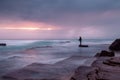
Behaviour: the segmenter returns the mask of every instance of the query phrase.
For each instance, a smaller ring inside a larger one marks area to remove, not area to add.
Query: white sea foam
[[[0,47],[0,51],[7,50],[18,50],[25,49],[23,50],[36,47],[42,47],[40,48],[44,47],[45,48],[47,46],[53,46],[51,47],[60,46],[67,46],[65,47],[70,46],[78,46],[79,45],[79,41],[77,40],[0,40],[0,43],[6,43],[7,45],[7,47]],[[83,39],[83,44],[91,45],[102,44],[111,44],[113,40],[103,39],[99,40],[101,39],[85,39],[84,41]]]
[[[25,45],[38,41],[36,40],[0,40],[0,43],[6,43],[8,45],[6,46],[10,46],[19,45],[17,46]]]

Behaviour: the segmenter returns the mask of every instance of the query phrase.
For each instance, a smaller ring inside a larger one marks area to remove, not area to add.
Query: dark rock
[[[88,45],[79,45],[79,47],[88,47]]]
[[[5,43],[0,43],[0,46],[7,46],[7,44]]]
[[[34,79],[31,78],[29,79],[23,79],[26,80],[60,80],[58,79],[36,79],[32,78]]]
[[[98,53],[94,56],[97,57],[114,57],[115,56],[114,52],[109,52],[104,50],[102,51],[100,52],[102,53]]]
[[[100,58],[94,62],[93,61],[92,67],[98,67],[99,68],[98,73],[98,80],[120,80],[120,75],[119,77],[120,73],[120,68],[119,63],[120,61],[119,60],[120,58],[119,57],[109,58],[111,57],[107,58],[109,57],[105,58]],[[108,76],[109,76],[109,77],[108,78]]]
[[[75,70],[75,72],[74,75],[72,76],[70,80],[96,80],[96,77],[97,77],[96,73],[97,73],[97,68],[94,67],[81,66]],[[92,74],[95,74],[94,76],[91,76],[91,72]],[[92,79],[90,79],[91,77]],[[96,76],[96,77],[95,76]]]
[[[119,51],[120,49],[120,39],[117,39],[110,45],[109,49],[115,51]]]
[[[112,58],[103,62],[104,64],[112,66],[119,66],[120,68],[120,58],[118,57],[116,58]]]
[[[77,69],[76,70],[74,74],[71,78],[70,80],[120,80],[120,75],[119,77],[120,73],[120,65],[119,67],[120,63],[120,57],[113,57],[115,58],[107,57],[101,57],[99,58],[95,61],[93,63],[91,67],[82,66]]]
[[[78,56],[75,56],[71,57],[62,61],[58,62],[54,64],[47,64],[33,63],[22,68],[14,71],[11,71],[2,75],[2,79],[0,80],[9,79],[7,80],[14,78],[12,79],[23,80],[69,80],[76,69],[78,67],[83,64],[80,62],[82,61],[83,63],[84,59],[86,61],[85,59],[88,59],[92,61],[93,58],[91,57],[84,57]]]
[[[18,79],[10,77],[4,76],[2,77],[6,80],[18,80]]]

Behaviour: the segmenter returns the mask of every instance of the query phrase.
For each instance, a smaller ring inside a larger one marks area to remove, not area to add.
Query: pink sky
[[[100,38],[119,38],[120,32],[120,0],[51,0],[53,1],[47,0],[0,0],[0,39],[76,39],[80,36],[82,36],[84,38],[92,38],[96,39]]]

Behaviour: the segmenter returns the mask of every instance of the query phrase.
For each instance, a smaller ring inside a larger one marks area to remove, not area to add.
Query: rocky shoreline
[[[120,39],[118,39],[116,40],[110,45],[109,49],[113,51],[112,52],[102,51],[100,52],[102,53],[98,53],[94,56],[97,57],[98,57],[97,60],[94,61],[90,67],[84,66],[80,66],[80,67],[76,69],[74,74],[71,78],[70,80],[120,80],[120,75],[119,77],[120,73],[120,57],[115,57],[114,54],[115,56],[114,51],[118,50],[116,51],[120,50]]]
[[[83,65],[85,63],[87,64],[84,66],[90,66],[93,61],[97,59],[96,58],[90,57],[74,56],[71,57],[62,61],[58,62],[54,64],[46,64],[34,63],[27,66],[21,69],[13,71],[2,76],[2,80],[70,80],[71,77],[74,73],[75,69],[81,65]],[[87,61],[90,61],[88,65]]]
[[[76,70],[74,74],[71,79],[72,80],[120,80],[120,75],[119,77],[120,73],[120,57],[101,57],[103,58],[99,58],[91,64],[93,65],[89,67],[83,66],[81,66],[77,69]]]
[[[116,48],[113,47],[118,47],[119,43],[116,42],[120,40],[116,40],[113,45],[113,43],[109,46],[112,46],[112,50],[108,51],[106,51],[104,50],[99,53],[98,53],[93,57],[88,57],[74,56],[64,60],[56,63],[54,64],[46,64],[34,63],[27,66],[21,69],[13,71],[9,73],[5,74],[2,77],[1,75],[1,80],[120,80],[120,57],[115,57],[115,53],[114,52]],[[86,64],[83,65],[83,62],[88,64],[84,65]],[[111,47],[110,48],[111,50]],[[90,62],[87,62],[88,61]]]

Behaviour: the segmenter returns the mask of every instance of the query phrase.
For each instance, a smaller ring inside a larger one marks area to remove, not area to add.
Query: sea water
[[[8,45],[6,46],[0,46],[0,59],[1,59],[8,56],[14,56],[19,54],[20,57],[22,54],[22,57],[26,56],[26,52],[27,54],[35,54],[41,57],[42,56],[46,57],[51,56],[57,58],[63,58],[72,56],[76,55],[83,56],[94,56],[96,53],[101,51],[102,50],[106,50],[108,48],[108,44],[110,44],[114,41],[111,39],[84,39],[86,40],[82,41],[82,44],[88,45],[90,47],[86,48],[80,48],[78,47],[79,43],[79,41],[77,40],[0,40],[0,43],[5,43]],[[30,55],[27,55],[27,57],[28,56]]]
[[[112,39],[94,39],[86,39],[82,41],[82,44],[85,44],[89,46],[90,47],[84,48],[82,48],[78,47],[79,43],[79,41],[77,40],[0,40],[0,43],[5,43],[8,45],[6,46],[0,46],[0,75],[9,71],[10,70],[18,69],[24,67],[33,63],[51,64],[53,64],[55,63],[71,57],[72,56],[94,56],[94,55],[102,50],[106,50],[108,47],[113,41]],[[81,59],[81,63],[83,63],[85,59],[82,61]]]
[[[82,44],[89,45],[89,47],[87,48],[80,48],[78,47],[79,43],[79,41],[77,40],[71,39],[73,40],[0,40],[0,43],[5,43],[8,45],[6,46],[0,46],[0,59],[4,57],[2,55],[8,56],[6,55],[8,54],[13,55],[11,54],[15,53],[14,55],[18,54],[18,52],[20,56],[21,54],[20,54],[21,52],[24,57],[26,54],[24,53],[25,51],[30,54],[32,52],[34,52],[34,54],[42,56],[46,56],[45,57],[49,55],[49,56],[53,56],[57,58],[63,58],[72,56],[76,55],[85,56],[92,56],[101,50],[106,49],[107,44],[110,44],[114,41],[111,39],[84,39],[82,42]]]
[[[70,46],[75,46],[79,45],[79,41],[77,40],[72,40],[74,39],[70,40],[0,40],[0,43],[5,43],[8,45],[4,47],[5,46],[0,46],[0,51],[8,51],[19,50],[31,48],[36,47],[42,47],[53,46],[51,47],[60,46],[67,46],[65,47]],[[107,44],[111,44],[113,41],[113,39],[86,39],[82,42],[83,44],[92,45]]]

